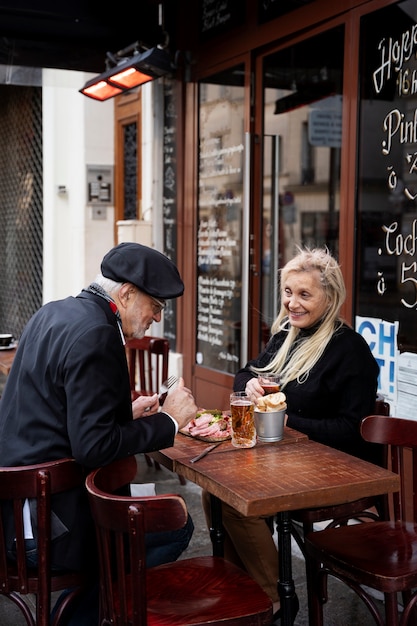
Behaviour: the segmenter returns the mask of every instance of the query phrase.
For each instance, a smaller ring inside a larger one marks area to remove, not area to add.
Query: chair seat
[[[188,517],[186,503],[180,495],[172,494],[157,496],[133,497],[119,495],[114,492],[130,482],[136,473],[136,457],[127,457],[95,470],[87,477],[86,482],[92,513],[96,526],[100,565],[100,595],[101,625],[116,624],[120,626],[241,626],[271,626],[273,609],[272,601],[262,588],[242,569],[220,557],[207,556],[183,559],[146,569],[146,548],[145,535],[149,532],[164,532],[183,529]]]
[[[60,604],[54,618],[54,626],[65,622],[67,610],[76,598],[91,582],[91,573],[87,567],[84,571],[55,571],[51,565],[51,554],[54,545],[51,530],[51,502],[54,495],[84,488],[85,475],[83,468],[76,463],[74,459],[68,458],[32,465],[0,468],[0,497],[2,512],[0,521],[0,594],[13,602],[20,610],[28,626],[50,626],[51,592],[72,590]],[[33,500],[36,505],[35,527],[37,538],[38,568],[30,568],[26,561],[26,550],[23,507],[27,499]],[[16,562],[9,561],[8,550],[7,530],[10,526],[15,537],[16,549]],[[35,600],[35,611],[33,611],[33,600]],[[28,594],[33,594],[34,597],[27,598]]]
[[[234,619],[239,619],[239,625],[256,626],[270,626],[272,618],[272,604],[266,593],[242,570],[221,558],[208,556],[181,560],[152,568],[147,571],[147,626],[183,626],[205,624],[214,625],[228,623]]]
[[[377,589],[383,592],[397,592],[417,586],[417,525],[413,523],[388,521],[382,521],[348,526],[342,528],[325,530],[309,534],[306,538],[306,548],[309,554],[320,561],[342,576],[349,572],[349,577],[358,578],[360,583]]]

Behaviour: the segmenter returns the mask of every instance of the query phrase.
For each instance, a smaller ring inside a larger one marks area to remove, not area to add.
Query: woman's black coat
[[[295,381],[288,383],[283,390],[287,398],[288,426],[308,435],[311,439],[375,462],[379,462],[380,448],[365,443],[360,434],[360,423],[364,416],[374,413],[378,379],[379,368],[364,338],[347,325],[343,325],[333,335],[322,356],[302,384]],[[250,366],[263,367],[270,363],[287,336],[285,330],[273,335],[262,354],[250,362],[235,375],[234,390],[244,390],[248,380],[255,375]],[[300,332],[299,340],[307,342],[312,331],[307,330]]]

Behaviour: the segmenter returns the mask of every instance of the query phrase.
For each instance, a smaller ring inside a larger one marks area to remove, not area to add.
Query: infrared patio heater
[[[104,101],[162,76],[172,73],[174,66],[171,61],[169,53],[164,47],[158,46],[147,49],[137,42],[114,54],[107,52],[106,65],[106,71],[85,83],[83,88],[79,90],[82,94],[99,101]]]

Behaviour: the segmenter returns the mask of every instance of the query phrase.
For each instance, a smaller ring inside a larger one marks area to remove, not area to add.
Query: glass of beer
[[[232,445],[239,448],[250,448],[256,445],[256,432],[254,416],[254,404],[250,399],[246,392],[233,392],[230,396],[231,415],[232,437]]]
[[[275,374],[260,374],[258,378],[259,382],[264,390],[264,395],[280,392],[280,376]]]

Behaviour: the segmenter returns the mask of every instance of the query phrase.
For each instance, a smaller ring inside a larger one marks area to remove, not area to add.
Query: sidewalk
[[[184,558],[206,554],[211,554],[211,545],[201,504],[201,489],[189,481],[183,487],[180,483],[177,476],[173,475],[163,467],[158,472],[153,468],[147,468],[145,462],[140,462],[140,468],[143,478],[143,482],[156,482],[157,493],[180,493],[186,501],[195,526],[195,530],[188,549],[184,555]],[[363,626],[374,626],[375,622],[363,604],[348,587],[333,579],[329,579],[329,594],[330,600],[325,607],[324,618],[325,626],[350,626],[359,624]],[[300,601],[300,609],[294,624],[298,626],[308,626],[308,614],[304,559],[297,545],[293,539],[293,576],[298,597]],[[140,454],[137,460],[140,461]],[[383,607],[381,602],[381,611]]]
[[[211,547],[210,540],[201,506],[201,489],[194,484],[188,481],[185,486],[181,485],[177,475],[173,474],[164,468],[157,470],[153,467],[149,468],[146,463],[143,455],[138,455],[138,473],[137,482],[155,482],[157,493],[178,493],[184,496],[195,526],[195,530],[188,549],[184,554],[184,558],[202,555],[211,554]],[[334,580],[330,580],[329,587],[330,600],[325,609],[325,626],[350,626],[358,624],[362,626],[374,626],[374,621],[361,602],[349,588]],[[295,622],[295,626],[308,626],[308,616],[306,590],[304,561],[297,545],[293,541],[293,576],[300,603],[300,610]],[[0,626],[26,626],[25,621],[13,604],[0,595]]]

